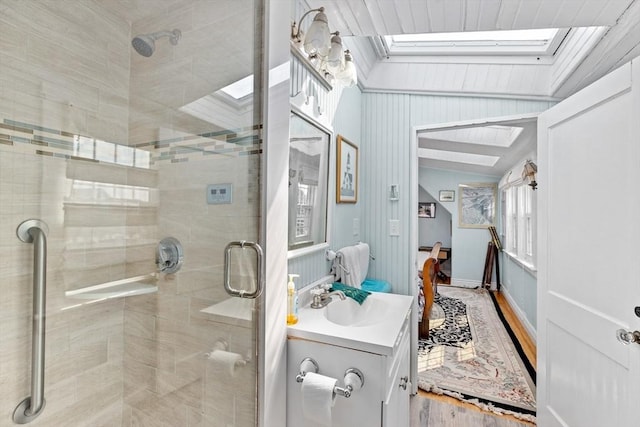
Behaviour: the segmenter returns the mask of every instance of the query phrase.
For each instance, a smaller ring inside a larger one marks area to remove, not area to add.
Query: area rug
[[[489,292],[485,289],[452,288],[440,286],[431,312],[429,338],[425,340],[419,340],[418,361],[418,387],[426,391],[451,396],[474,404],[486,410],[497,413],[507,413],[524,420],[535,422],[536,407],[535,398],[535,372],[518,352],[518,344],[514,342],[499,315]]]

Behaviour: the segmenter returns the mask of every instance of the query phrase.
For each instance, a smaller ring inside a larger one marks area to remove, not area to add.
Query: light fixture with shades
[[[537,187],[536,177],[537,169],[537,165],[530,160],[527,160],[524,165],[522,176],[522,180],[529,180],[529,187],[530,185],[534,191]]]
[[[304,13],[298,23],[292,22],[291,41],[297,49],[306,53],[306,58],[313,67],[328,81],[337,83],[347,87],[351,87],[357,84],[357,75],[356,68],[349,50],[344,50],[341,38],[338,31],[331,33],[329,29],[328,20],[323,6],[317,9],[312,9]],[[317,12],[311,24],[304,33],[301,28],[302,22],[311,12]]]

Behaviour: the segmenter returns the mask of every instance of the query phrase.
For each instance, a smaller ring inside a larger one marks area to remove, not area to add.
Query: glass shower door
[[[249,297],[259,282],[260,263],[254,246],[260,236],[260,96],[252,81],[259,67],[260,0],[80,0],[68,1],[0,0],[0,311],[0,427],[26,423],[36,426],[256,426],[257,354],[257,321],[260,299],[231,297],[225,290],[225,270],[232,288]],[[31,242],[19,239],[18,227],[27,219],[45,223],[46,269],[38,261],[38,238]],[[33,314],[39,288],[43,295],[43,316]],[[42,357],[32,357],[39,349],[31,343],[42,342]],[[229,249],[225,267],[225,250],[230,242],[244,242]],[[36,284],[44,274],[47,284],[41,289]]]

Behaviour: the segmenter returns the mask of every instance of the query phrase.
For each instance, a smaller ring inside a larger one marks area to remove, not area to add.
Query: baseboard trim
[[[452,278],[451,281],[451,285],[454,286],[466,288],[478,288],[482,285],[481,281],[464,279],[460,279]]]
[[[514,313],[534,343],[537,343],[537,333],[535,329],[531,323],[527,319],[525,314],[518,305],[510,294],[507,288],[503,286],[500,291],[504,296],[507,302]]]

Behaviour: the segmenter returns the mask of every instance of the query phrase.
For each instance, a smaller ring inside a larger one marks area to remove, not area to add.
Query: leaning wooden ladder
[[[488,243],[483,274],[482,281],[482,287],[490,288],[493,274],[493,267],[495,263],[497,291],[500,291],[501,283],[500,278],[499,257],[499,253],[502,249],[502,247],[495,227],[491,226],[489,230],[492,240]]]

